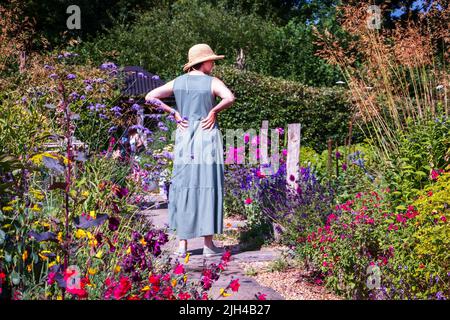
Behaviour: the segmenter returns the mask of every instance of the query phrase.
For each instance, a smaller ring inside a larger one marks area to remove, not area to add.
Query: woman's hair
[[[200,69],[200,68],[203,63],[204,62],[199,62],[201,63],[198,63],[190,67],[187,71],[188,72],[192,71],[193,69],[197,70]]]

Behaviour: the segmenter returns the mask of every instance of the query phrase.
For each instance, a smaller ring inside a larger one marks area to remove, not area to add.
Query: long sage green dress
[[[182,117],[187,117],[189,127],[184,130],[178,128],[175,133],[173,168],[169,190],[168,208],[169,214],[169,228],[177,233],[178,239],[189,239],[209,235],[223,233],[224,162],[223,155],[223,139],[217,121],[212,129],[202,129],[200,121],[207,117],[208,113],[215,105],[215,98],[211,90],[212,76],[206,75],[195,75],[185,74],[176,78],[173,87],[177,110]]]

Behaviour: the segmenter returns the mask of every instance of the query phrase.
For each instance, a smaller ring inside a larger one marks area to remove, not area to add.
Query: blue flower
[[[67,77],[68,80],[72,80],[76,78],[76,75],[72,74],[68,74]]]

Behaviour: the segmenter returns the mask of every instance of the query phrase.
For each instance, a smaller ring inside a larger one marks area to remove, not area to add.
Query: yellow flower
[[[60,257],[61,256],[57,255],[56,260],[57,263],[60,263],[61,261]]]
[[[33,189],[32,190],[31,188],[30,193],[32,193],[35,199],[36,198],[38,200],[43,200],[45,196],[44,195],[43,193],[37,190]]]
[[[58,295],[60,296],[57,296],[57,300],[62,300],[62,295]]]
[[[82,194],[83,197],[88,197],[89,196],[89,192],[87,191],[83,191]]]
[[[12,200],[7,203],[8,205],[12,205],[18,202],[18,199],[14,199]]]
[[[46,222],[42,222],[40,223],[41,225],[42,226],[46,228],[50,228],[50,224]]]
[[[177,283],[177,280],[175,279],[174,278],[171,282],[172,286],[175,287]]]
[[[13,207],[9,206],[6,206],[2,208],[2,211],[6,212],[11,211],[13,211]]]
[[[191,253],[187,253],[185,259],[185,263],[187,264],[189,262],[190,254]]]
[[[48,257],[44,255],[47,254],[51,253],[51,251],[45,250],[44,250],[42,251],[38,254],[41,258],[43,260],[48,260]]]
[[[57,239],[61,244],[63,242],[62,233],[63,232],[58,232]]]
[[[36,204],[34,204],[33,208],[32,206],[32,211],[36,212],[40,212],[43,210]]]
[[[91,210],[93,211],[89,211],[91,212],[89,213],[92,218],[95,219],[96,219],[96,214],[95,210]]]
[[[143,237],[139,242],[144,246],[148,245],[147,244],[147,243]]]
[[[187,275],[184,275],[183,279],[185,283],[186,281],[187,283]]]
[[[27,271],[30,272],[32,271],[32,264],[28,264],[30,265],[27,265]]]
[[[97,270],[93,268],[88,268],[88,271],[89,275],[95,275],[97,272]]]
[[[22,260],[25,262],[28,257],[28,252],[29,251],[25,250],[22,255]]]
[[[130,245],[127,249],[126,253],[129,254],[131,254],[131,247]]]
[[[56,261],[52,261],[54,262],[49,263],[48,268],[50,268],[56,265]]]
[[[101,259],[103,255],[103,251],[101,250],[99,250],[95,256],[96,258]]]
[[[86,237],[87,235],[85,231],[81,229],[78,229],[75,234],[76,238],[78,238],[78,239]]]
[[[88,244],[90,245],[88,246],[94,247],[98,245],[98,241],[95,239],[91,239],[92,240],[89,240]]]
[[[140,290],[143,292],[145,292],[150,290],[150,287],[148,286],[146,286]]]
[[[226,293],[225,289],[224,288],[220,288],[220,295],[225,297],[230,296],[232,295],[230,293]]]
[[[119,273],[121,271],[121,267],[118,265],[116,265],[115,270],[114,268],[115,273]]]

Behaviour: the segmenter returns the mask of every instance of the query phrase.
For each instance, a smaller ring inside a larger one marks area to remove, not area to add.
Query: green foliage
[[[85,59],[100,63],[105,59],[112,59],[121,65],[139,65],[167,80],[182,74],[182,65],[187,62],[187,53],[190,47],[197,43],[208,43],[218,54],[224,54],[225,58],[221,64],[233,65],[241,47],[245,53],[245,69],[263,74],[282,77],[312,85],[330,86],[339,78],[336,70],[314,55],[315,49],[310,27],[302,23],[293,21],[285,26],[279,26],[255,13],[246,13],[235,8],[224,9],[204,1],[197,0],[193,1],[177,1],[171,6],[161,6],[141,13],[136,22],[124,21],[109,30],[108,34],[100,36],[93,41],[85,42],[78,51]]]
[[[326,149],[326,140],[329,136],[335,140],[342,141],[347,133],[347,126],[350,113],[344,90],[336,88],[314,88],[305,86],[299,83],[272,77],[265,77],[253,72],[243,71],[228,67],[222,66],[216,69],[215,73],[234,93],[236,100],[232,107],[219,113],[219,123],[221,127],[233,129],[243,128],[245,130],[252,128],[259,129],[263,120],[269,120],[269,127],[284,127],[289,123],[301,123],[303,127],[301,137],[303,146],[308,146],[318,150]]]
[[[445,167],[450,158],[450,122],[446,117],[442,117],[435,120],[413,126],[399,134],[401,143],[398,155],[392,159],[391,163],[387,163],[388,170],[383,170],[390,187],[393,192],[391,194],[393,203],[400,208],[404,208],[406,203],[414,199],[418,192],[429,184],[432,180],[432,174],[433,170],[438,171]]]

